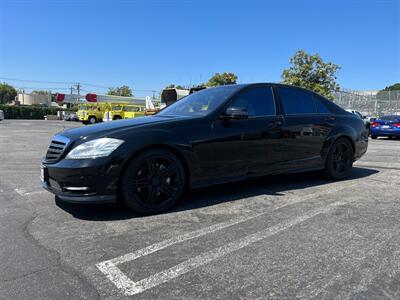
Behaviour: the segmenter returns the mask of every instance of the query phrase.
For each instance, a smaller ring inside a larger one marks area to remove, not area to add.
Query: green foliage
[[[238,77],[233,73],[223,72],[225,73],[217,73],[209,79],[207,83],[206,82],[206,86],[210,87],[217,86],[233,84],[236,84]]]
[[[34,94],[39,95],[46,95],[50,92],[43,90],[34,90],[30,93]]]
[[[339,66],[330,62],[325,63],[318,54],[311,55],[302,50],[296,52],[294,56],[290,60],[291,65],[289,69],[285,69],[282,74],[283,83],[301,87],[311,90],[321,95],[330,99],[333,99],[332,92],[335,91],[339,91],[340,87],[336,82],[336,73],[340,68]]]
[[[395,94],[395,93],[389,93],[392,91],[397,91],[396,93],[400,93],[400,83],[395,83],[395,84],[385,87],[385,88],[377,93],[376,98],[380,100],[385,100],[396,99],[396,95],[392,95]]]
[[[43,120],[45,115],[57,115],[57,111],[61,110],[59,108],[55,108],[36,106],[20,106],[4,105],[0,105],[0,110],[4,110],[5,118],[8,119],[41,119]]]
[[[1,84],[0,82],[0,104],[10,103],[10,102],[14,101],[16,96],[17,96],[17,92],[14,87],[5,83]]]
[[[184,89],[186,88],[180,85],[170,84],[166,86],[166,89],[174,88],[179,89]]]
[[[120,87],[110,88],[108,92],[107,91],[107,95],[121,96],[125,96],[128,97],[133,96],[131,88],[128,86],[124,85]]]
[[[400,83],[396,83],[394,84],[384,88],[383,91],[387,91],[400,90]]]

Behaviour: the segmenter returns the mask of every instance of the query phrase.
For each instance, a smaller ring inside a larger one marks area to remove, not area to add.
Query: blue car
[[[379,137],[400,138],[400,115],[387,115],[389,116],[384,116],[379,119],[377,119],[371,124],[370,128],[371,134],[371,139],[375,139]]]

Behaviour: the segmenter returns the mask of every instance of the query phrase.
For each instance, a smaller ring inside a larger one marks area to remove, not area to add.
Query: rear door
[[[282,154],[286,163],[289,168],[293,167],[298,168],[304,167],[308,169],[321,167],[322,163],[321,153],[324,142],[330,131],[335,124],[335,117],[323,103],[318,98],[315,94],[299,88],[279,86],[277,90],[284,115],[283,134],[283,149]]]

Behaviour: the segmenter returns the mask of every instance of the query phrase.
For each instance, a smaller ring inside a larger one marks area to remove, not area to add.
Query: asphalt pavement
[[[55,121],[5,120],[0,125],[0,299],[216,299],[400,299],[400,140],[370,140],[368,152],[360,161],[356,162],[350,179],[338,182],[326,181],[318,172],[266,177],[193,191],[185,195],[175,210],[159,215],[142,217],[113,205],[76,205],[55,201],[54,196],[42,189],[40,182],[40,159],[44,155],[53,134],[65,128],[82,126],[78,123]]]

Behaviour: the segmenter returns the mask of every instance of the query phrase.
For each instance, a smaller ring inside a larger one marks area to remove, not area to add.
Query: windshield
[[[87,107],[83,105],[79,106],[78,105],[78,110],[87,110]]]
[[[362,119],[363,119],[363,117],[361,113],[357,111],[354,111],[354,115],[355,114]]]
[[[203,116],[207,115],[213,111],[218,107],[230,96],[242,87],[241,85],[230,85],[221,87],[205,89],[194,93],[187,96],[160,111],[157,115],[168,115],[191,116]]]

